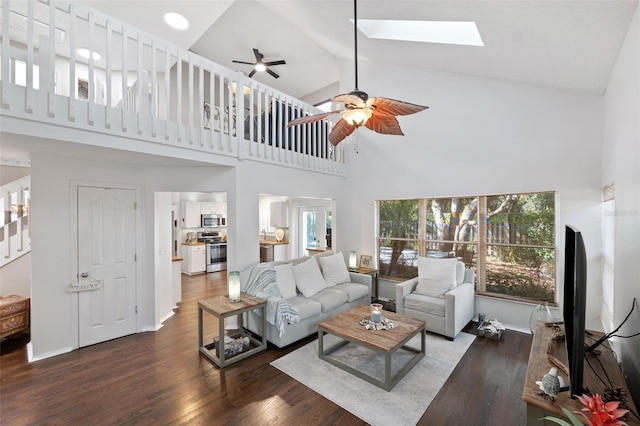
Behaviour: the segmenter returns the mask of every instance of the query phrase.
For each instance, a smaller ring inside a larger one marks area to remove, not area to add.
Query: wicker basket
[[[491,324],[489,324],[491,323],[486,321],[484,322],[478,326],[477,333],[478,336],[484,337],[495,340],[500,340],[501,336],[502,336],[503,330],[497,330],[497,332],[493,332],[493,330],[489,328]]]

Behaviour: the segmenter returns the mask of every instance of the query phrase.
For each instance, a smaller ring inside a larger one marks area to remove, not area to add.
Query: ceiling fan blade
[[[307,116],[298,118],[289,122],[286,127],[291,127],[295,125],[315,122],[323,119],[329,116],[339,113],[343,112],[343,110],[334,111]]]
[[[329,135],[329,140],[333,146],[335,146],[352,133],[357,128],[345,121],[342,117],[334,126],[332,130]]]
[[[256,59],[257,62],[261,62],[263,57],[263,56],[259,51],[258,49],[254,48],[253,49],[254,55]]]
[[[279,79],[279,75],[270,69],[268,68],[266,68],[266,72],[270,74],[272,76],[277,79],[278,77]]]
[[[379,113],[378,110],[375,110],[372,116],[367,121],[364,125],[371,130],[381,134],[404,135],[399,125],[398,121],[394,115],[384,114]]]
[[[254,65],[254,63],[246,62],[244,61],[232,60],[233,63],[245,64],[250,65]]]
[[[257,71],[254,68],[249,74],[248,77],[250,78],[254,76]]]
[[[379,97],[375,97],[368,100],[367,104],[375,106],[375,111],[379,113],[397,116],[400,115],[408,115],[422,111],[428,108],[428,107],[397,100]]]
[[[351,93],[345,94],[340,94],[332,98],[332,102],[337,102],[344,103],[346,106],[354,108],[362,108],[368,106],[360,97],[355,95]]]
[[[286,62],[285,60],[276,60],[278,61],[265,62],[264,64],[267,66],[283,65],[287,63]]]

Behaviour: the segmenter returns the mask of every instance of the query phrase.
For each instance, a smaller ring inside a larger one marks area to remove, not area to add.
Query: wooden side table
[[[222,368],[228,365],[239,361],[266,349],[267,348],[266,331],[266,300],[255,297],[242,293],[240,302],[231,302],[225,295],[198,301],[198,341],[199,351],[218,366]],[[249,335],[250,345],[249,349],[229,357],[225,357],[224,338],[225,333],[224,326],[224,318],[236,315],[238,316],[239,330],[243,330],[243,312],[259,309],[262,319],[260,334],[261,334],[261,341]],[[206,312],[218,318],[219,326],[219,332],[218,336],[219,340],[218,357],[215,353],[215,346],[213,342],[206,345],[203,344],[203,312]]]
[[[370,268],[363,267],[359,267],[354,270],[349,271],[362,274],[368,274],[372,276],[373,280],[372,292],[371,296],[372,300],[378,300],[378,270]]]

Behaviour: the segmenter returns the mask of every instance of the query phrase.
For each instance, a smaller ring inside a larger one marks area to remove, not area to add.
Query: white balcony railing
[[[2,1],[0,79],[2,84],[0,114],[12,117],[170,146],[340,175],[344,172],[342,147],[334,147],[327,141],[331,124],[328,120],[287,129],[287,122],[299,116],[321,112],[315,108],[245,76],[148,34],[78,3],[52,0]],[[77,52],[78,47],[99,53],[102,58],[82,58]]]

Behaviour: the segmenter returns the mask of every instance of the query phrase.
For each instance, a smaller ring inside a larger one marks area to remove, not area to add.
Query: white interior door
[[[86,346],[134,333],[137,327],[136,321],[135,208],[135,190],[89,187],[78,187],[78,280],[102,281],[99,289],[78,292],[79,332],[79,346]]]

